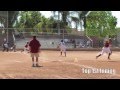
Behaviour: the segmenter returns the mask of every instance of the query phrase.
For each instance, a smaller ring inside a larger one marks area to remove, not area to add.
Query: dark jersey
[[[25,47],[26,49],[28,46],[28,44],[26,44]]]
[[[34,39],[30,41],[29,45],[31,48],[30,52],[33,53],[38,53],[39,52],[39,48],[41,45],[39,41],[35,39]]]
[[[105,45],[105,47],[109,47],[109,43],[105,43],[104,47]]]

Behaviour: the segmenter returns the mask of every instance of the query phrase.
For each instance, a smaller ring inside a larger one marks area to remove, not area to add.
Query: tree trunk
[[[58,31],[58,35],[60,35],[60,14],[58,10],[58,21],[57,25]]]

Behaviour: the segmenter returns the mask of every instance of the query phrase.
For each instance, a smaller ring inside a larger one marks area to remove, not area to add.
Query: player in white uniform
[[[66,48],[65,44],[63,40],[62,39],[59,45],[60,51],[62,56],[62,52],[64,52],[66,58]]]
[[[96,56],[96,59],[105,53],[108,53],[108,59],[110,59],[110,56],[112,53],[110,49],[110,45],[109,41],[106,41],[103,48],[102,49],[102,50],[100,54]]]

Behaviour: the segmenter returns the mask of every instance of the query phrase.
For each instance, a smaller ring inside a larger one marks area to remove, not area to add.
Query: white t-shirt
[[[8,48],[8,44],[6,43],[3,45],[7,48]]]
[[[60,42],[59,46],[60,44],[60,48],[66,48],[65,43],[64,42]]]

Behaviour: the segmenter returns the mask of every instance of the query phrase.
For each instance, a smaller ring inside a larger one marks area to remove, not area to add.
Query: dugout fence
[[[63,39],[68,49],[69,48],[78,48],[93,47],[90,45],[91,46],[87,46],[87,44],[86,44],[89,39],[85,36],[84,37],[84,33],[83,31],[79,31],[73,30],[75,31],[68,29],[60,29],[60,31],[59,31],[56,29],[50,29],[48,30],[43,28],[38,30],[38,29],[29,28],[19,29],[20,28],[16,29],[15,28],[14,33],[16,41],[17,44],[19,48],[23,46],[23,42],[24,43],[28,41],[30,41],[30,40],[34,34],[35,35],[36,35],[38,40],[40,41],[42,46],[40,47],[43,48],[57,48],[57,46],[60,42]],[[81,47],[80,45],[81,43]]]
[[[14,43],[16,44],[16,48],[23,48],[26,43],[26,42],[31,40],[33,35],[36,35],[38,40],[40,41],[42,46],[41,48],[47,48],[45,49],[53,48],[57,48],[57,46],[62,39],[64,39],[65,45],[66,43],[67,48],[98,48],[103,46],[104,38],[98,39],[100,38],[96,36],[92,36],[86,35],[85,30],[79,31],[81,30],[71,29],[60,29],[60,31],[57,30],[59,29],[50,28],[46,28],[48,29],[44,28],[40,29],[41,28],[1,28],[0,31],[0,43],[2,47],[2,42],[5,37],[8,41],[10,45],[9,44],[10,48],[13,44]],[[120,45],[120,33],[117,33],[115,37],[112,38],[113,47],[118,47],[119,49]]]

